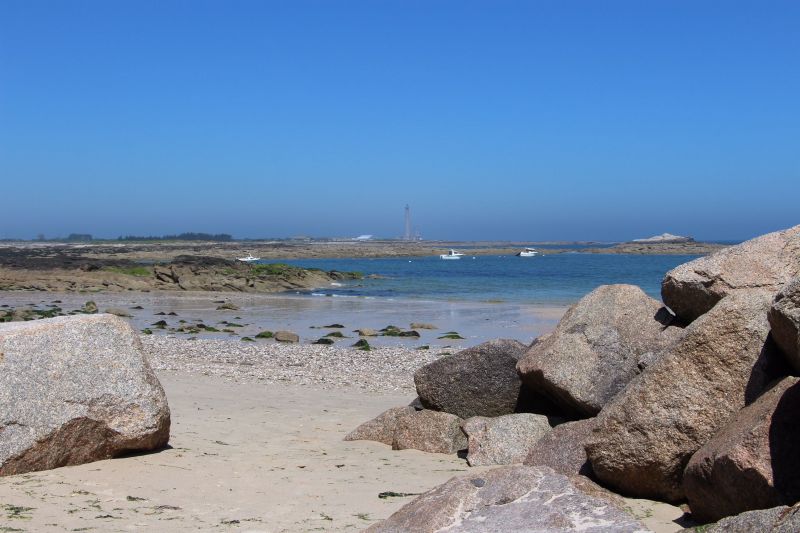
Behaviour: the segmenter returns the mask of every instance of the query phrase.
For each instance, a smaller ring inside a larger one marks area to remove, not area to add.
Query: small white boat
[[[248,252],[248,255],[245,257],[236,258],[240,261],[245,262],[253,262],[257,261],[261,259],[260,257],[254,257],[251,252]]]
[[[532,248],[525,248],[525,249],[521,251],[516,254],[518,257],[533,257],[537,255],[538,255],[538,251],[536,249]]]
[[[442,254],[441,253],[440,258],[444,260],[449,260],[460,259],[464,254],[451,249],[447,254]]]

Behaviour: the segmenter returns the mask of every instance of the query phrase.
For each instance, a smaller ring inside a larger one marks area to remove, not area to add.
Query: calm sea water
[[[326,270],[355,271],[377,275],[379,279],[366,279],[344,283],[340,286],[314,291],[315,295],[462,301],[481,301],[562,305],[572,303],[601,284],[626,283],[640,286],[651,296],[659,298],[661,281],[667,270],[697,257],[668,255],[614,255],[565,253],[524,258],[509,256],[464,256],[461,260],[447,261],[434,257],[363,259],[310,259],[281,261],[289,264]]]

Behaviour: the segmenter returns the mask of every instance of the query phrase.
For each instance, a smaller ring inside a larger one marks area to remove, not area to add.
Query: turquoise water
[[[572,303],[601,284],[626,283],[640,286],[653,297],[660,298],[660,283],[665,273],[676,266],[691,260],[697,256],[653,255],[627,255],[564,253],[526,258],[511,256],[466,256],[459,260],[445,261],[435,257],[422,257],[366,259],[306,259],[281,261],[292,265],[342,271],[356,271],[380,276],[376,279],[366,279],[344,283],[340,286],[313,291],[314,295],[464,301],[481,301],[561,305]]]

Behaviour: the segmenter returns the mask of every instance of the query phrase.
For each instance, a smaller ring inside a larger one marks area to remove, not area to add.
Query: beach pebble
[[[399,347],[374,347],[367,352],[356,348],[292,343],[273,343],[269,342],[247,343],[236,340],[210,339],[190,340],[171,336],[142,334],[140,338],[152,365],[158,371],[176,371],[217,376],[236,381],[249,381],[261,383],[288,383],[326,388],[354,387],[371,392],[401,392],[411,397],[414,393],[413,373],[418,368],[436,359],[436,353]]]
[[[298,343],[300,339],[298,335],[295,333],[287,331],[278,331],[274,333],[273,337],[276,341],[280,342],[291,343]]]

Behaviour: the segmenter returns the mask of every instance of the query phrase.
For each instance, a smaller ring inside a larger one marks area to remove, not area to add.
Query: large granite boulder
[[[426,410],[422,410],[396,417],[396,425],[393,437],[392,446],[393,450],[414,449],[434,453],[453,454],[467,447],[467,439],[460,427],[462,420],[458,417],[448,413]]]
[[[684,469],[692,455],[714,435],[732,416],[761,393],[769,382],[786,370],[781,357],[772,343],[765,344],[769,331],[766,314],[772,299],[769,293],[758,291],[746,291],[731,294],[687,328],[682,339],[630,383],[598,416],[597,426],[587,443],[586,450],[595,474],[600,480],[621,492],[640,497],[677,501],[683,498],[682,478]]]
[[[549,467],[559,473],[569,476],[580,475],[587,476],[591,475],[591,467],[585,449],[585,445],[596,425],[597,418],[592,418],[560,424],[537,441],[524,461],[526,465],[535,466],[540,465]]]
[[[580,531],[592,533],[648,531],[643,525],[607,499],[587,494],[577,488],[565,477],[546,467],[532,467],[520,465],[501,467],[480,473],[455,478],[411,501],[383,522],[373,525],[365,531],[376,533],[428,533],[436,531],[461,532],[557,532]]]
[[[752,510],[792,504],[800,500],[800,455],[797,448],[800,443],[800,378],[787,377],[746,407],[692,457],[684,473],[684,489],[694,517],[703,522],[711,521]]]
[[[754,511],[750,511],[734,516],[726,518],[703,530],[706,533],[797,533],[800,529],[800,503],[792,507],[783,506]]]
[[[788,229],[764,235],[681,265],[668,272],[662,283],[662,299],[681,319],[690,322],[708,311],[726,295],[743,290],[759,289],[774,293],[792,278],[800,275],[800,225]]]
[[[411,406],[405,406],[392,408],[382,413],[375,418],[362,424],[345,436],[344,441],[365,440],[370,440],[380,442],[391,446],[394,441],[394,437],[399,419],[411,415],[417,411]]]
[[[776,296],[768,315],[773,338],[784,354],[789,362],[796,372],[800,372],[800,277],[794,279],[785,286],[781,290]]]
[[[128,452],[163,448],[169,440],[170,414],[165,394],[144,353],[138,336],[125,321],[112,315],[101,314],[47,319],[30,322],[0,324],[0,476],[78,464],[109,458]]]
[[[546,416],[530,413],[517,413],[492,418],[482,417],[473,417],[464,421],[460,426],[468,439],[468,448],[467,461],[470,466],[493,465],[505,465],[517,463],[522,463],[538,440],[552,430]]]
[[[676,327],[668,327],[673,317],[658,301],[648,296],[638,287],[631,285],[605,285],[594,290],[569,309],[554,331],[534,344],[517,365],[522,380],[532,389],[545,393],[567,412],[582,418],[594,416],[610,400],[639,372],[641,359],[648,354],[656,353],[677,340],[684,330]]]
[[[414,374],[415,385],[421,402],[426,408],[449,413],[465,418],[476,416],[498,416],[524,410],[520,404],[526,401],[526,392],[516,371],[517,362],[527,348],[524,344],[514,340],[499,339],[490,341],[439,359],[420,368]]]

